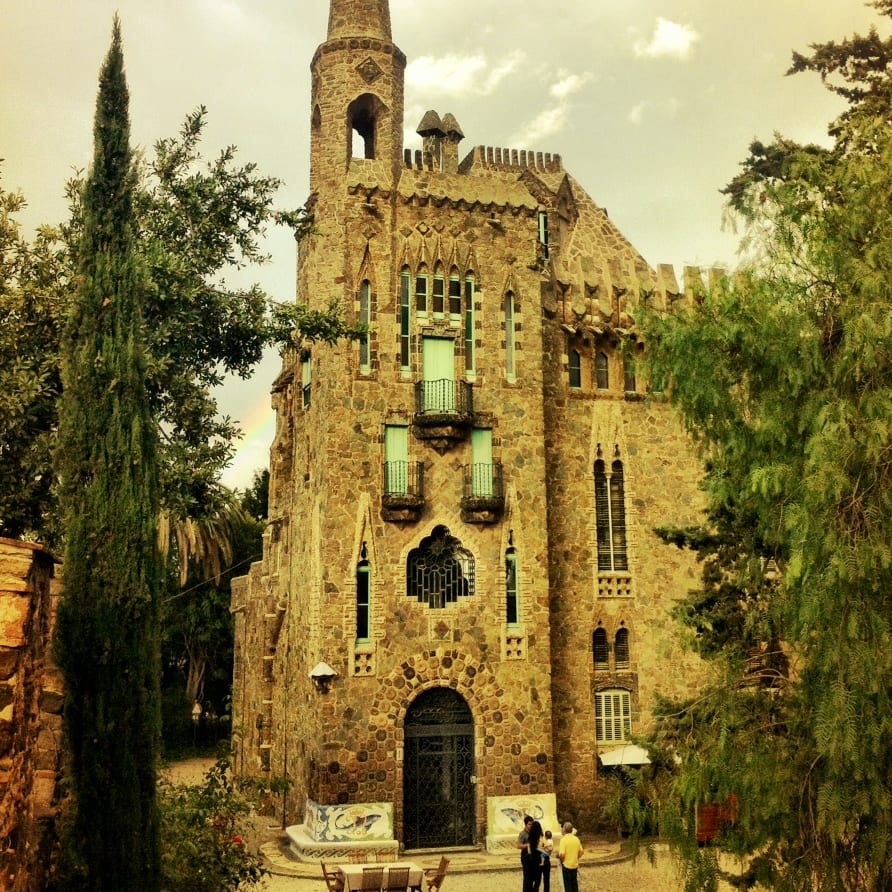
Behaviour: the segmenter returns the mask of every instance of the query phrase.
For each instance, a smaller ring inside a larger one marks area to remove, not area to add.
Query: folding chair
[[[441,857],[439,865],[436,869],[429,868],[424,871],[427,892],[439,892],[448,867],[449,861],[446,857]]]
[[[383,884],[384,867],[367,867],[363,868],[360,890],[364,890],[364,892],[381,892]]]
[[[399,890],[399,892],[407,892],[408,886],[410,869],[407,867],[388,868],[386,880],[382,888],[387,892],[391,892],[391,890]]]
[[[336,871],[329,870],[323,861],[321,865],[324,878],[329,892],[343,892],[344,886],[344,880],[341,874]]]

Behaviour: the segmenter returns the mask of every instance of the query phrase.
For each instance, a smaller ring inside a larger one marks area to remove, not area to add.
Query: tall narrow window
[[[371,611],[371,571],[367,555],[366,543],[363,542],[360,561],[357,566],[356,579],[356,640],[361,641],[368,641],[370,637]]]
[[[400,276],[399,315],[399,326],[400,336],[399,349],[401,370],[406,371],[410,370],[410,275],[408,269],[404,268]]]
[[[599,626],[593,633],[593,658],[595,671],[606,671],[609,667],[609,650],[607,634],[605,629]]]
[[[629,691],[621,689],[610,689],[595,693],[595,735],[597,743],[610,743],[626,741],[631,734],[631,696]]]
[[[308,356],[303,359],[301,364],[302,380],[302,407],[305,409],[309,408],[311,401],[311,378],[312,370],[311,357]]]
[[[634,360],[631,358],[624,359],[624,389],[626,393],[635,393],[637,388],[636,381],[636,369]]]
[[[548,220],[548,216],[546,212],[539,212],[538,217],[538,238],[542,257],[547,260],[549,256]]]
[[[578,350],[571,349],[568,356],[569,385],[571,389],[581,389],[581,356]]]
[[[469,376],[475,374],[475,318],[474,313],[475,291],[475,281],[472,275],[467,275],[464,284],[464,330],[465,352],[465,370]]]
[[[515,336],[515,302],[513,292],[509,291],[505,296],[504,307],[505,341],[505,351],[506,373],[508,380],[513,381],[516,375]]]
[[[616,633],[614,646],[615,666],[617,670],[630,670],[630,657],[629,634],[628,629],[624,627],[620,627]]]
[[[622,461],[614,460],[609,477],[603,459],[598,459],[595,463],[594,471],[598,567],[599,571],[624,571],[628,570],[624,497],[624,483]]]
[[[449,281],[448,304],[449,314],[451,319],[457,321],[461,319],[462,290],[461,283],[457,270],[453,269]]]
[[[428,296],[429,278],[423,265],[416,274],[415,296],[416,302],[416,312],[420,315],[426,315],[428,311]]]
[[[610,481],[610,498],[612,549],[614,569],[620,571],[626,571],[628,567],[626,535],[626,525],[624,495],[624,475],[622,462],[617,459],[612,464],[612,471]]]
[[[435,317],[442,317],[445,312],[445,281],[442,273],[442,269],[438,265],[433,278],[432,303],[432,310]]]
[[[506,621],[509,626],[517,626],[519,621],[517,571],[517,560],[516,551],[513,546],[509,546],[506,551],[505,558],[505,564],[506,580],[505,584],[506,604]]]
[[[384,489],[386,495],[406,495],[408,491],[408,427],[404,425],[387,425],[385,429],[384,444]]]
[[[370,334],[368,330],[371,323],[371,286],[367,280],[362,282],[360,288],[359,311],[359,323],[367,329],[361,336],[359,340],[359,367],[361,372],[368,372],[371,368],[370,343]]]
[[[603,351],[599,351],[596,356],[596,367],[597,387],[600,391],[609,389],[608,357]]]

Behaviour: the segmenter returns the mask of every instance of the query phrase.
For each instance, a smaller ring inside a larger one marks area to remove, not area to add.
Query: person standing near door
[[[562,829],[562,834],[558,849],[558,857],[561,863],[562,876],[564,892],[578,892],[578,867],[580,857],[584,854],[581,842],[578,837],[573,831],[573,825],[569,822],[564,822]]]

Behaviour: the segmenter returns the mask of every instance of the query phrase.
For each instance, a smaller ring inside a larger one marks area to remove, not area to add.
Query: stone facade
[[[39,546],[0,538],[0,887],[11,892],[35,892],[44,888],[51,862],[54,840],[55,790],[60,761],[62,691],[61,678],[49,659],[49,645],[57,593],[53,557]]]
[[[393,803],[395,837],[410,848],[484,842],[488,797],[556,794],[558,815],[589,828],[599,813],[598,753],[647,727],[654,695],[693,688],[699,668],[680,648],[668,609],[696,583],[696,568],[686,555],[660,542],[652,528],[699,519],[699,465],[665,400],[634,373],[641,344],[634,317],[645,301],[664,309],[690,299],[696,275],[680,290],[670,268],[652,269],[553,155],[477,146],[459,162],[460,125],[451,114],[427,113],[419,126],[422,150],[402,150],[404,55],[392,42],[387,0],[332,0],[328,37],[312,59],[310,201],[315,227],[298,245],[298,299],[319,310],[338,300],[352,321],[368,323],[370,333],[361,343],[315,344],[287,356],[272,392],[278,422],[271,452],[270,518],[262,560],[233,586],[236,639],[234,697],[237,767],[244,773],[289,778],[288,817],[298,821],[303,804]],[[430,830],[445,812],[450,828]]]

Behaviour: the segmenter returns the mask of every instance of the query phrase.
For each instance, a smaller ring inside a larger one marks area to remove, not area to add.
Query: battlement
[[[475,146],[459,165],[459,173],[466,173],[473,168],[480,168],[503,171],[528,169],[551,172],[562,172],[564,168],[560,154],[546,152],[486,146]]]

